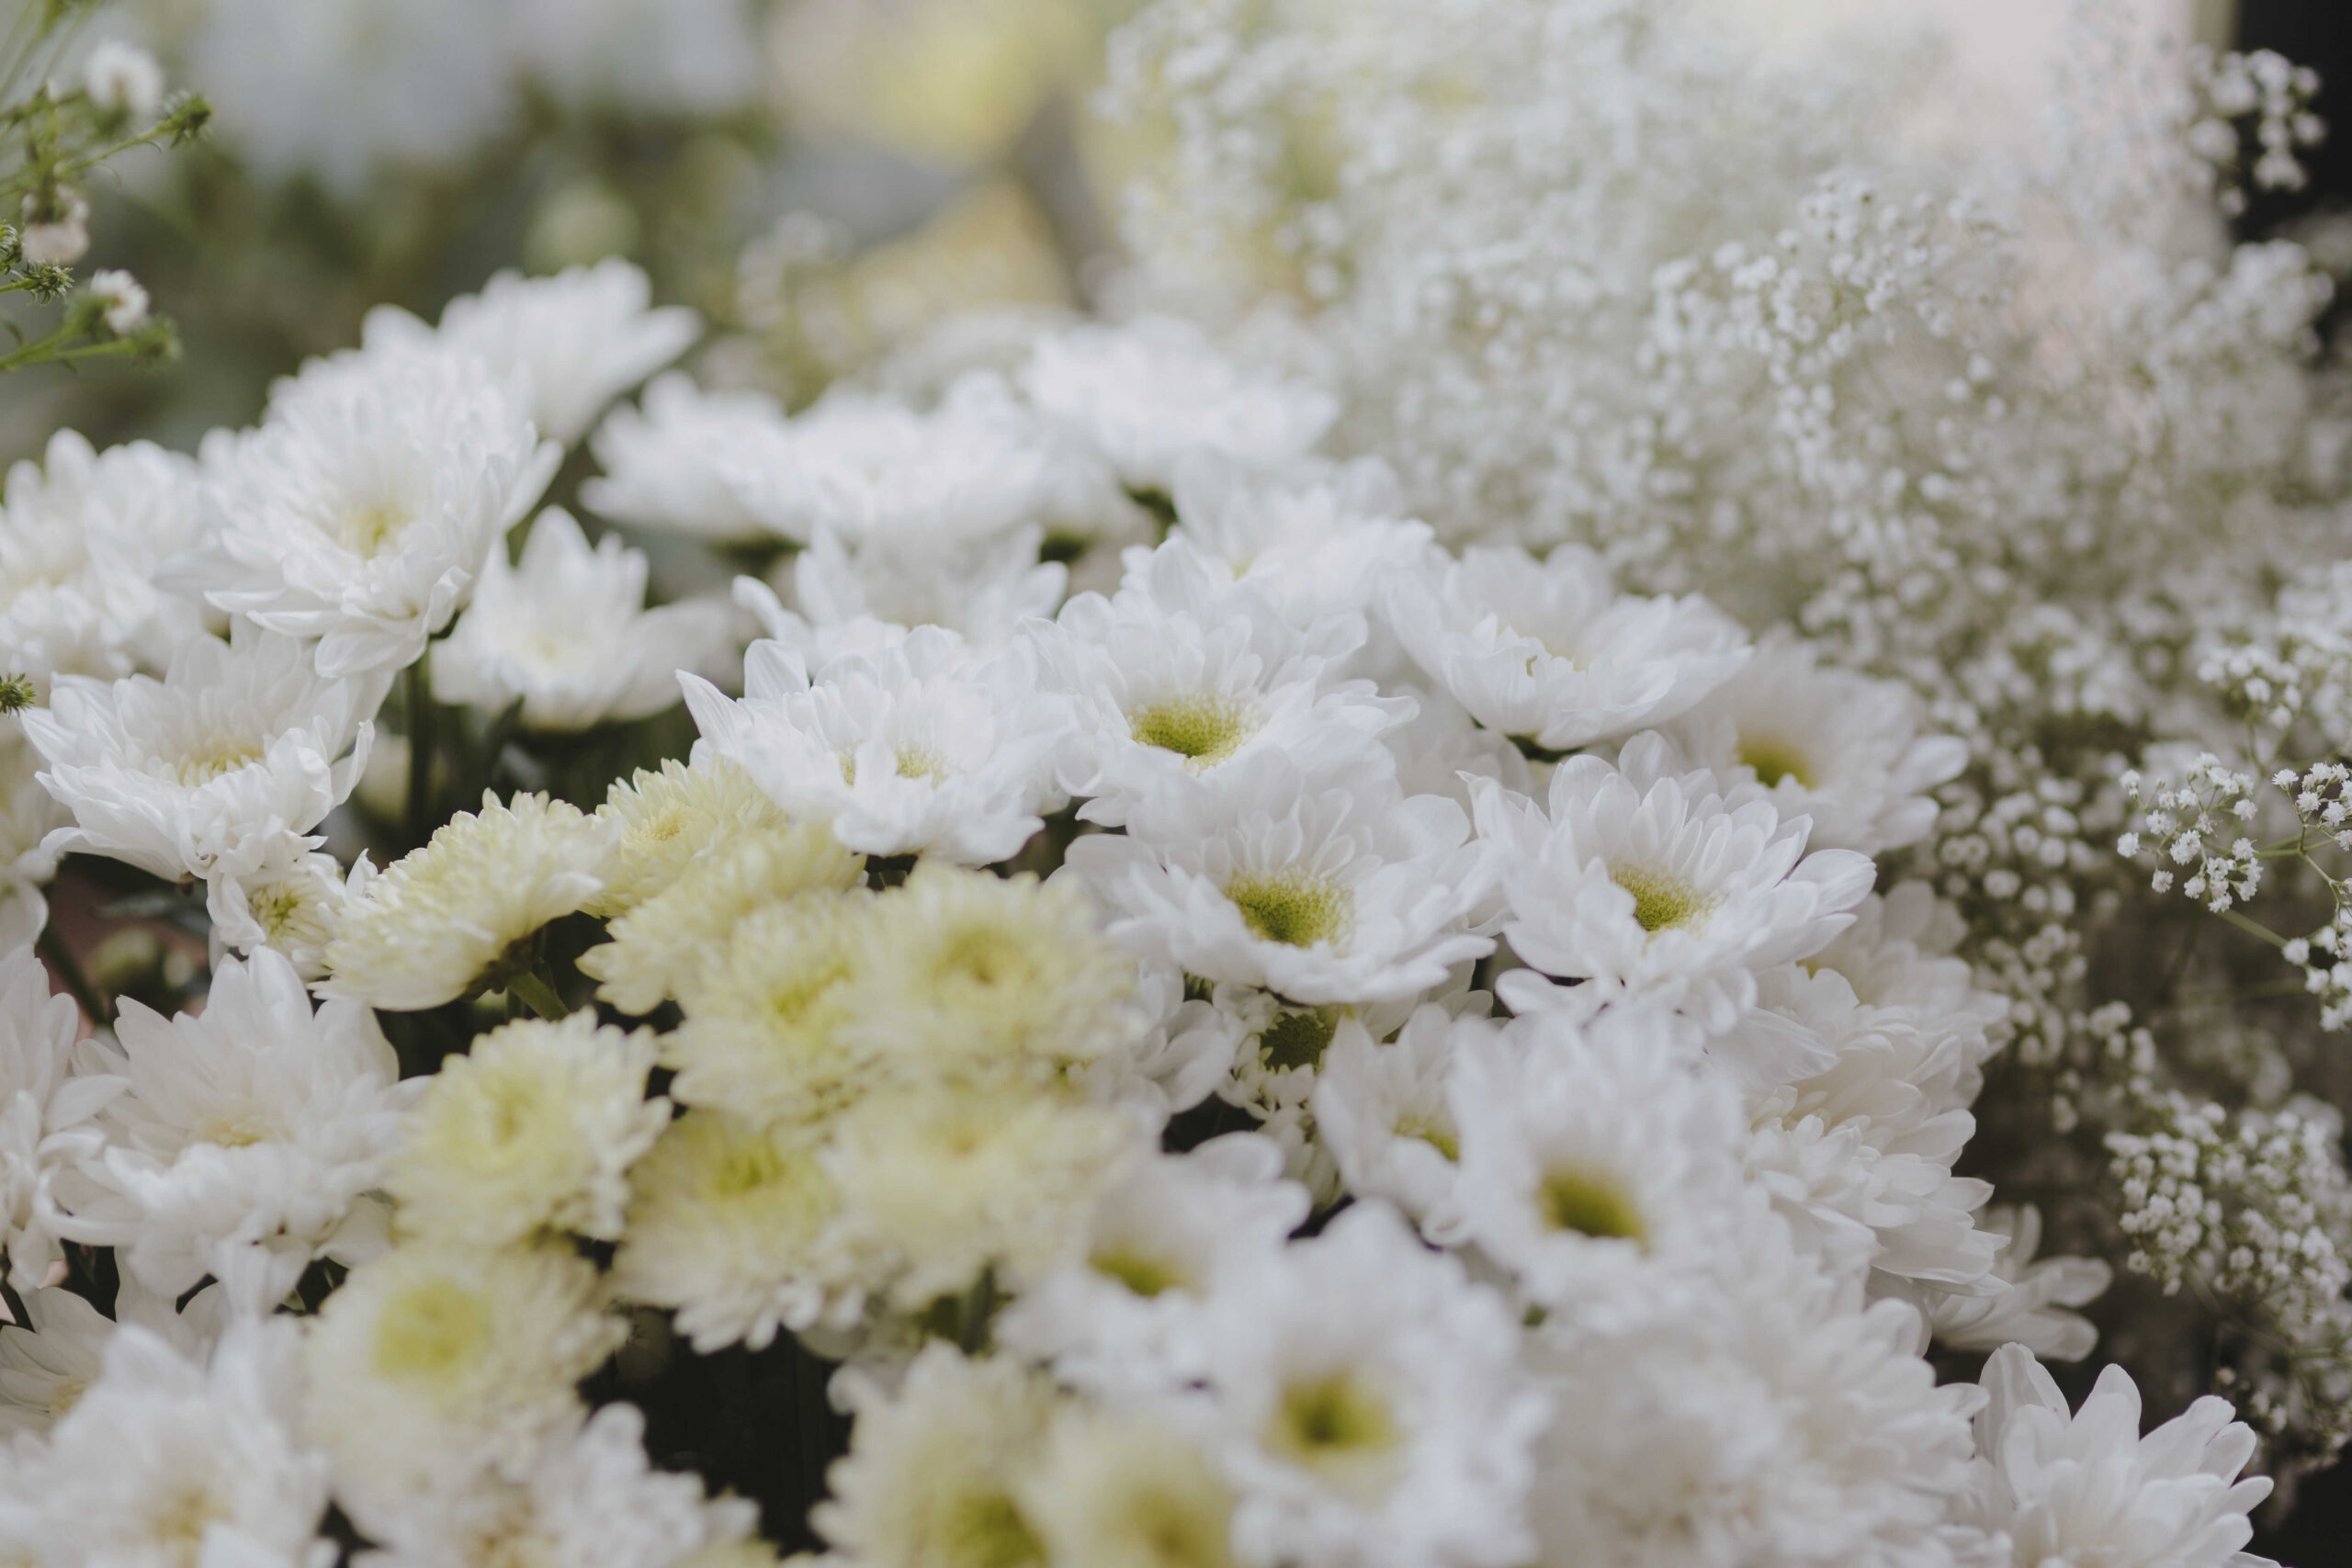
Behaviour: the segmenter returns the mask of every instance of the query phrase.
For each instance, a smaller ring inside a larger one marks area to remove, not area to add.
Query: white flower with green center
[[[1371,1201],[1346,1210],[1317,1238],[1288,1247],[1261,1267],[1238,1272],[1210,1299],[1206,1394],[1169,1392],[1170,1409],[1204,1399],[1197,1421],[1239,1500],[1234,1520],[1235,1556],[1245,1562],[1350,1562],[1386,1568],[1440,1562],[1495,1565],[1530,1560],[1524,1517],[1533,1441],[1545,1417],[1544,1400],[1528,1391],[1516,1365],[1518,1328],[1499,1294],[1468,1280],[1455,1259],[1428,1251],[1392,1209]]]
[[[330,854],[314,851],[287,864],[269,864],[242,878],[215,877],[208,887],[207,909],[215,941],[220,948],[248,954],[267,947],[287,957],[306,982],[324,976],[323,953],[340,919],[348,885],[342,865]]]
[[[1683,773],[1673,748],[1654,731],[1629,740],[1616,766],[1587,754],[1570,758],[1554,772],[1547,812],[1485,780],[1473,786],[1480,834],[1497,856],[1510,911],[1502,931],[1512,950],[1537,973],[1512,971],[1499,984],[1506,1000],[1517,1010],[1631,995],[1679,1008],[1716,1035],[1730,1030],[1755,1001],[1758,973],[1819,953],[1847,925],[1871,886],[1875,869],[1865,856],[1839,849],[1805,853],[1807,820],[1783,818],[1754,783],[1727,791],[1710,773]],[[1544,980],[1545,975],[1589,982],[1574,995]]]
[[[1380,769],[1353,771],[1336,765],[1310,774],[1281,751],[1267,750],[1236,762],[1209,779],[1168,778],[1134,807],[1125,835],[1084,836],[1071,845],[1065,863],[1112,914],[1111,934],[1142,955],[1218,983],[1261,987],[1304,1004],[1382,1001],[1405,997],[1442,983],[1450,967],[1489,952],[1492,942],[1471,928],[1485,913],[1490,877],[1461,808],[1441,796],[1402,796]]]
[[[1678,717],[1739,670],[1750,653],[1744,630],[1703,599],[1619,595],[1600,556],[1581,546],[1560,546],[1541,560],[1518,547],[1475,547],[1454,558],[1439,552],[1383,578],[1379,601],[1398,638],[1419,665],[1482,725],[1529,747],[1550,751],[1568,750]]]
[[[1418,1008],[1394,1040],[1383,1042],[1356,1019],[1340,1020],[1317,1066],[1310,1106],[1319,1141],[1330,1150],[1349,1193],[1389,1200],[1433,1237],[1458,1237],[1460,1218],[1456,1194],[1462,1155],[1462,1131],[1448,1099],[1447,1086],[1455,1059],[1499,1026],[1478,1012],[1431,1003]]]
[[[386,689],[383,679],[330,680],[316,673],[306,646],[239,622],[228,642],[202,636],[183,646],[162,681],[138,674],[112,683],[63,676],[52,687],[50,706],[25,712],[24,732],[46,765],[40,778],[51,795],[74,814],[74,826],[51,833],[47,848],[109,855],[168,880],[243,876],[297,859],[320,840],[307,836],[356,786],[372,736],[372,716]]]
[[[1954,736],[1920,736],[1920,704],[1909,686],[1821,666],[1814,645],[1784,637],[1768,640],[1750,662],[1672,728],[1685,753],[1733,786],[1751,780],[1763,788],[1784,818],[1806,815],[1814,823],[1809,841],[1816,848],[1843,848],[1872,855],[1915,843],[1932,829],[1939,810],[1932,790],[1958,775],[1969,761],[1967,744]]]
[[[624,548],[618,535],[608,534],[591,548],[578,524],[560,508],[549,508],[536,519],[517,565],[508,565],[503,545],[487,555],[471,605],[429,653],[435,697],[497,714],[520,702],[519,722],[528,729],[568,732],[650,716],[681,701],[677,672],[719,673],[735,650],[734,610],[722,600],[705,598],[643,609],[649,562],[642,552]]]
[[[1171,1425],[1141,1415],[1099,1413],[1073,1404],[1057,1413],[1038,1463],[1018,1497],[1054,1562],[1084,1563],[1092,1568],[1232,1568],[1231,1519],[1235,1494],[1197,1443]]]
[[[1313,769],[1345,759],[1359,769],[1379,773],[1386,757],[1361,743],[1411,718],[1411,699],[1380,697],[1370,681],[1340,679],[1340,671],[1366,640],[1361,615],[1333,615],[1294,628],[1255,588],[1236,584],[1196,547],[1179,538],[1131,558],[1125,581],[1113,598],[1082,594],[1065,606],[1055,626],[1035,631],[1046,682],[1075,700],[1080,733],[1065,781],[1073,795],[1091,797],[1080,810],[1085,819],[1116,826],[1159,782],[1172,775],[1208,777],[1258,750],[1279,749]]]
[[[1043,825],[1041,813],[1060,805],[1056,762],[1072,730],[1068,699],[1036,690],[1032,659],[1020,644],[978,660],[950,632],[926,626],[876,653],[844,652],[812,675],[804,661],[776,641],[755,642],[746,658],[745,697],[733,701],[699,678],[682,676],[705,751],[734,761],[786,811],[797,818],[827,823],[849,850],[880,855],[924,852],[975,866],[1008,859]]]
[[[315,362],[275,389],[263,426],[206,446],[204,507],[211,540],[175,566],[168,581],[201,592],[213,605],[289,636],[315,639],[318,670],[329,677],[397,669],[413,660],[468,602],[489,553],[540,497],[562,456],[559,446],[539,440],[520,387],[503,382],[477,359],[440,350],[372,350]]]
[[[66,1234],[119,1249],[123,1268],[156,1293],[177,1296],[209,1274],[229,1285],[242,1303],[264,1307],[281,1300],[315,1257],[358,1261],[380,1244],[383,1214],[366,1195],[381,1187],[416,1087],[401,1082],[397,1060],[369,1009],[331,1000],[317,1011],[290,962],[265,948],[246,961],[224,960],[216,970],[204,1010],[167,1020],[126,997],[115,1027],[122,1047],[113,1067],[130,1085],[97,1118],[107,1146],[85,1157],[68,1189],[74,1214]]]

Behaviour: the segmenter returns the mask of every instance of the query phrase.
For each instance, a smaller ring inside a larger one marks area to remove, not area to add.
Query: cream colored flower
[[[740,837],[763,830],[783,830],[788,819],[734,762],[714,756],[691,764],[666,759],[659,771],[638,770],[629,781],[615,781],[596,816],[615,827],[615,836],[604,871],[605,889],[586,906],[588,912],[609,919],[623,914],[672,885],[696,858],[729,848]]]

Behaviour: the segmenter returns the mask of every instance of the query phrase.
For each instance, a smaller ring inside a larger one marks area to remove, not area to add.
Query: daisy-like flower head
[[[609,1241],[620,1234],[628,1166],[651,1145],[669,1118],[668,1101],[644,1096],[657,1045],[651,1033],[599,1027],[591,1010],[552,1022],[533,1019],[513,1021],[476,1040],[465,1055],[448,1057],[425,1085],[383,1185],[398,1203],[402,1232],[482,1248],[509,1245],[551,1229]]]
[[[2254,1533],[2248,1515],[2272,1490],[2268,1476],[2238,1477],[2257,1449],[2257,1438],[2225,1399],[2208,1395],[2144,1437],[2140,1434],[2141,1399],[2130,1374],[2119,1365],[2103,1369],[2092,1394],[2071,1415],[2063,1392],[2023,1346],[2012,1344],[1994,1352],[1980,1381],[1989,1398],[1976,1419],[1976,1444],[1982,1462],[1975,1521],[1988,1530],[2006,1531],[2017,1563],[2095,1562],[2135,1568],[2276,1568],[2241,1550]]]
[[[899,627],[931,625],[951,629],[981,651],[1001,647],[1031,618],[1053,615],[1068,587],[1069,568],[1038,558],[1046,536],[1041,525],[1031,524],[978,540],[964,542],[884,537],[852,546],[830,528],[819,527],[807,548],[792,558],[792,589],[805,623],[789,633],[771,631],[801,647],[841,641],[844,628],[865,620]]]
[[[624,405],[608,415],[589,444],[605,473],[583,482],[581,498],[591,512],[616,522],[724,542],[757,540],[770,536],[766,525],[742,501],[723,466],[733,454],[774,437],[785,423],[782,411],[764,395],[748,392],[706,392],[682,371],[659,375],[646,388],[639,409]]]
[[[1021,386],[1036,408],[1072,429],[1106,458],[1130,490],[1170,492],[1179,466],[1188,457],[1206,454],[1261,469],[1304,456],[1318,443],[1338,414],[1337,400],[1319,389],[1245,368],[1218,349],[1191,322],[1166,316],[1148,316],[1117,325],[1082,324],[1040,339],[1020,374]]]
[[[368,350],[394,351],[438,346],[477,357],[501,376],[523,373],[531,417],[544,435],[569,447],[582,438],[607,403],[680,355],[701,332],[697,313],[682,307],[650,308],[650,287],[644,272],[624,259],[611,256],[590,266],[572,266],[553,276],[527,278],[510,271],[493,275],[479,295],[461,296],[446,306],[437,331],[396,307],[379,306],[368,313],[362,340]]]
[[[546,1442],[579,1418],[576,1386],[626,1336],[622,1322],[602,1312],[604,1289],[594,1266],[563,1249],[525,1247],[486,1252],[416,1243],[402,1246],[354,1270],[313,1320],[304,1344],[306,1430],[335,1459],[339,1500],[370,1535],[388,1534],[375,1521],[397,1519],[422,1495],[462,1482],[486,1466],[523,1469]]]
[[[923,626],[877,655],[842,654],[812,683],[805,669],[775,642],[755,643],[746,660],[746,696],[731,701],[705,681],[682,676],[705,750],[739,763],[779,806],[797,818],[830,823],[842,844],[864,854],[933,853],[960,864],[978,865],[1008,859],[1042,826],[1041,811],[1058,804],[1054,785],[1056,754],[1071,732],[1068,702],[1035,689],[1033,661],[1019,645],[974,661],[952,633]]]
[[[40,781],[74,814],[75,826],[53,833],[49,849],[107,854],[168,880],[248,875],[267,864],[289,863],[317,842],[306,836],[356,785],[373,734],[370,718],[385,690],[381,679],[329,679],[316,672],[305,645],[240,624],[228,642],[203,636],[182,647],[162,682],[138,674],[109,684],[79,677],[60,678],[47,707],[25,712],[25,735],[47,763]]]
[[[60,1257],[57,1239],[65,1222],[55,1191],[60,1178],[74,1162],[90,1157],[104,1146],[105,1135],[93,1120],[129,1086],[93,1043],[77,1043],[78,1010],[71,998],[51,995],[48,972],[28,944],[0,954],[0,1208],[10,1281],[24,1291],[43,1284],[48,1268]]]
[[[150,579],[163,560],[198,543],[197,467],[192,460],[141,441],[97,453],[80,434],[61,430],[47,444],[42,462],[18,461],[6,473],[5,508],[0,508],[0,648],[6,648],[10,671],[30,676],[42,690],[51,676],[66,672],[112,681],[139,669],[161,670],[177,648],[204,631],[200,604],[159,590]]]
[[[842,1196],[817,1157],[815,1139],[804,1129],[746,1120],[723,1110],[693,1110],[677,1118],[630,1173],[633,1192],[611,1280],[621,1298],[675,1310],[677,1327],[705,1355],[739,1340],[756,1350],[770,1345],[780,1329],[847,1328],[860,1313],[869,1262],[842,1224]]]
[[[234,1315],[227,1311],[227,1292],[212,1286],[198,1292],[185,1312],[176,1309],[175,1298],[147,1292],[131,1274],[119,1280],[111,1317],[102,1314],[83,1296],[63,1285],[22,1291],[27,1322],[0,1327],[0,1431],[46,1432],[101,1380],[107,1346],[121,1327],[135,1325],[156,1336],[193,1361],[202,1364]]]
[[[716,600],[687,601],[648,610],[642,607],[649,566],[643,552],[626,549],[617,535],[607,535],[593,549],[574,519],[552,507],[535,521],[517,566],[508,566],[503,545],[488,552],[472,604],[430,654],[435,689],[439,697],[496,713],[519,700],[521,724],[534,729],[572,731],[648,716],[679,702],[678,671],[717,674],[735,648],[732,606]]]
[[[731,849],[744,836],[786,829],[788,819],[738,766],[722,758],[711,757],[692,764],[666,758],[659,771],[639,770],[628,780],[615,780],[596,815],[613,829],[612,846],[603,871],[604,888],[586,907],[588,912],[611,920],[668,888],[700,857]]]
[[[1380,585],[1381,604],[1396,635],[1417,663],[1487,728],[1548,750],[1566,750],[1678,717],[1737,671],[1749,653],[1745,634],[1736,624],[1701,598],[1620,596],[1600,557],[1582,546],[1560,546],[1541,561],[1519,547],[1473,547],[1457,559],[1432,549],[1425,559],[1387,572]]]
[[[341,864],[330,854],[313,852],[285,864],[271,863],[241,878],[215,877],[209,886],[207,905],[217,966],[221,953],[231,950],[248,954],[268,948],[286,957],[307,982],[325,975],[324,950],[339,922],[348,886]]]
[[[1461,1220],[1457,1197],[1463,1136],[1446,1089],[1454,1064],[1497,1031],[1497,1023],[1476,1014],[1461,1016],[1435,1003],[1418,1007],[1393,1042],[1381,1042],[1356,1018],[1341,1019],[1317,1063],[1310,1104],[1319,1140],[1330,1150],[1347,1190],[1357,1197],[1386,1199],[1433,1235],[1458,1235]]]
[[[1338,762],[1376,765],[1379,755],[1360,743],[1410,718],[1410,699],[1381,698],[1371,681],[1338,681],[1333,674],[1363,643],[1367,630],[1361,615],[1334,615],[1296,629],[1255,589],[1232,583],[1217,565],[1179,538],[1134,561],[1116,596],[1081,595],[1064,607],[1057,624],[1035,633],[1046,680],[1075,701],[1080,737],[1066,782],[1073,795],[1092,796],[1080,811],[1085,819],[1118,825],[1139,798],[1170,775],[1206,776],[1261,749],[1283,750],[1311,770]]]
[[[362,1198],[380,1186],[413,1089],[401,1083],[397,1059],[369,1009],[331,1000],[317,1011],[290,962],[266,948],[243,963],[228,959],[215,974],[204,1011],[166,1019],[126,998],[115,1031],[124,1052],[116,1068],[130,1086],[100,1114],[107,1149],[85,1159],[70,1190],[74,1236],[122,1249],[123,1263],[153,1292],[176,1296],[210,1273],[244,1300],[264,1307],[282,1298],[314,1257],[363,1257],[380,1234],[381,1219]]]
[[[1966,931],[1960,914],[1922,882],[1899,884],[1882,897],[1873,894],[1857,906],[1855,922],[1809,960],[1810,965],[1841,975],[1882,1028],[1905,1028],[1935,1038],[1921,1047],[1922,1057],[1949,1066],[1932,1077],[1914,1076],[1940,1109],[1963,1109],[1973,1104],[1982,1085],[1981,1065],[2008,1036],[2007,999],[1974,985],[1975,970],[1952,953]]]
[[[1808,816],[1813,821],[1812,845],[1874,854],[1915,843],[1931,829],[1939,809],[1930,791],[1959,774],[1968,761],[1966,742],[1951,736],[1920,736],[1917,697],[1905,685],[1819,667],[1814,645],[1786,637],[1767,642],[1745,669],[1721,686],[1675,728],[1686,753],[1732,784],[1751,781],[1764,787],[1783,817]]]
[[[1994,1259],[1990,1279],[2003,1287],[1994,1294],[1961,1295],[1926,1288],[1901,1292],[1923,1308],[1937,1340],[1958,1348],[1987,1349],[2016,1342],[2040,1358],[2077,1362],[2098,1344],[2098,1328],[2073,1309],[2087,1305],[2105,1292],[2112,1279],[2112,1267],[2102,1259],[2064,1256],[2038,1258],[2042,1223],[2037,1208],[2030,1204],[1987,1208],[1976,1216],[1978,1229],[2007,1241]]]
[[[1757,971],[1814,955],[1852,920],[1851,911],[1871,890],[1875,870],[1867,857],[1844,850],[1805,853],[1805,819],[1786,820],[1753,789],[1725,796],[1707,773],[1678,774],[1669,746],[1653,731],[1629,740],[1618,767],[1589,755],[1569,758],[1553,774],[1549,815],[1488,784],[1475,791],[1480,833],[1503,861],[1503,885],[1512,910],[1503,933],[1518,956],[1545,974],[1596,982],[1606,995],[1634,994],[1679,1007],[1713,1033],[1728,1031],[1755,998]],[[1534,976],[1505,976],[1499,989],[1518,1011],[1546,1005],[1546,987]]]
[[[1392,568],[1407,568],[1424,559],[1434,535],[1425,523],[1397,519],[1400,502],[1392,475],[1377,462],[1306,463],[1275,471],[1254,472],[1221,458],[1201,457],[1186,461],[1176,472],[1172,498],[1180,525],[1171,532],[1277,604],[1284,615],[1303,626],[1331,614],[1361,614],[1373,601],[1376,585]]]
[[[1199,1444],[1170,1424],[1136,1412],[1111,1413],[1071,1403],[1057,1411],[1035,1465],[1017,1490],[1023,1517],[1033,1528],[1049,1562],[1086,1563],[1097,1568],[1232,1568],[1231,1519],[1236,1495]]]
[[[517,795],[508,806],[486,793],[480,814],[461,812],[435,830],[428,843],[371,877],[358,867],[335,935],[322,954],[329,977],[319,993],[400,1011],[431,1008],[461,997],[508,959],[512,949],[551,921],[582,908],[603,887],[598,870],[608,850],[609,829],[568,804],[541,795]]]
[[[396,669],[413,660],[467,602],[489,552],[540,496],[561,457],[560,446],[539,440],[521,392],[469,355],[417,350],[352,355],[315,363],[273,389],[268,417],[255,432],[207,443],[204,503],[211,541],[176,562],[169,580],[199,590],[212,604],[290,636],[318,639],[315,656],[322,676]]]
[[[1112,935],[1144,956],[1215,981],[1265,987],[1296,1002],[1313,1004],[1385,1000],[1427,989],[1443,981],[1449,967],[1490,952],[1493,942],[1467,929],[1487,893],[1486,858],[1468,840],[1468,823],[1458,807],[1439,796],[1403,797],[1383,775],[1336,768],[1311,776],[1280,752],[1267,751],[1232,764],[1214,780],[1171,779],[1135,807],[1126,836],[1087,836],[1071,844],[1065,863],[1113,915]]]
[[[1269,1266],[1242,1272],[1211,1301],[1211,1408],[1200,1413],[1201,1430],[1239,1499],[1233,1526],[1236,1555],[1248,1562],[1342,1561],[1385,1566],[1444,1562],[1496,1567],[1529,1560],[1524,1514],[1533,1441],[1544,1422],[1545,1402],[1525,1387],[1515,1363],[1519,1333],[1500,1297],[1466,1279],[1455,1259],[1428,1251],[1392,1209],[1364,1202],[1344,1212],[1317,1238],[1285,1248]]]

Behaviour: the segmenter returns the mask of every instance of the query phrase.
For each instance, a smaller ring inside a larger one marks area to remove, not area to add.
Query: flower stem
[[[570,1010],[548,976],[536,968],[519,970],[507,980],[507,988],[512,995],[521,999],[540,1019],[557,1021],[568,1016]]]

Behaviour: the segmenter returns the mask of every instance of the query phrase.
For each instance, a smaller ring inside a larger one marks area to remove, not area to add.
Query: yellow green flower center
[[[1163,1259],[1126,1248],[1109,1248],[1094,1252],[1088,1261],[1097,1272],[1119,1281],[1138,1296],[1150,1298],[1188,1282],[1182,1271]]]
[[[944,782],[950,775],[945,761],[936,750],[927,747],[910,746],[899,748],[896,753],[896,771],[899,777],[923,780],[935,784]]]
[[[385,1376],[435,1383],[454,1382],[486,1348],[492,1333],[491,1306],[481,1293],[447,1276],[432,1276],[414,1281],[394,1293],[380,1309],[374,1337],[373,1361],[376,1371]]]
[[[342,514],[340,538],[344,547],[364,559],[374,559],[406,529],[412,520],[405,511],[389,503],[378,502],[356,506]]]
[[[1645,1241],[1646,1230],[1634,1203],[1615,1180],[1573,1166],[1555,1166],[1544,1172],[1536,1194],[1539,1213],[1553,1231],[1571,1231],[1591,1237]]]
[[[182,754],[175,768],[181,784],[198,786],[262,760],[265,748],[245,738],[216,738]]]
[[[1715,900],[1701,893],[1691,883],[1672,874],[1635,866],[1613,865],[1609,869],[1611,880],[1635,898],[1634,917],[1645,931],[1653,935],[1667,930],[1687,928],[1700,923],[1712,908]]]
[[[1780,739],[1768,737],[1742,738],[1737,750],[1738,761],[1753,771],[1758,782],[1768,788],[1775,787],[1784,779],[1793,781],[1800,788],[1810,790],[1815,787],[1815,776],[1805,754],[1798,748]]]
[[[1046,1561],[1045,1547],[1014,1501],[1001,1491],[975,1489],[945,1500],[937,1516],[936,1554],[926,1554],[923,1560],[946,1568],[1021,1568]]]
[[[1334,1034],[1342,1011],[1337,1006],[1282,1012],[1259,1037],[1262,1063],[1271,1070],[1279,1071],[1300,1067],[1317,1068]]]
[[[1201,768],[1227,761],[1264,722],[1253,705],[1236,697],[1197,694],[1151,704],[1130,714],[1131,733],[1137,743],[1175,752]]]
[[[1352,1373],[1341,1372],[1285,1386],[1278,1403],[1268,1436],[1268,1447],[1308,1468],[1343,1475],[1363,1470],[1369,1461],[1384,1461],[1398,1444],[1399,1436],[1385,1398]]]
[[[1336,946],[1344,939],[1352,917],[1352,896],[1348,888],[1329,880],[1296,874],[1272,876],[1246,875],[1237,878],[1225,888],[1227,897],[1238,908],[1251,931],[1261,939],[1302,948],[1328,942]]]
[[[1451,1125],[1441,1118],[1408,1114],[1396,1121],[1395,1131],[1398,1137],[1417,1138],[1430,1145],[1450,1162],[1458,1162],[1460,1156],[1458,1134]]]

